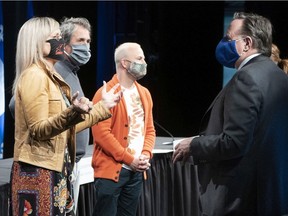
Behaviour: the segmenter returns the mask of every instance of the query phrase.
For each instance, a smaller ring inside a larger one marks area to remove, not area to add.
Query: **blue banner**
[[[2,1],[0,1],[0,159],[4,158],[3,157],[4,141],[4,121],[5,105],[4,78],[4,47],[3,42],[4,38],[3,27],[2,5]]]

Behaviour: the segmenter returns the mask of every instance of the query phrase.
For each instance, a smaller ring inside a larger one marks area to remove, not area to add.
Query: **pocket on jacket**
[[[61,105],[62,107],[62,102],[59,98],[59,100],[55,99],[56,100],[49,100],[49,116],[53,116],[53,115],[61,113],[62,110]]]
[[[31,144],[31,150],[32,154],[44,156],[49,157],[53,156],[55,153],[55,145],[56,139],[51,139],[49,140],[40,141],[36,140],[33,140]]]

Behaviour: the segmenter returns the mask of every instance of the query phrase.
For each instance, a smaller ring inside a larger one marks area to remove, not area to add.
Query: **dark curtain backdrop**
[[[154,119],[163,126],[175,136],[182,137],[198,134],[198,126],[206,109],[222,87],[222,68],[215,58],[214,51],[217,44],[223,35],[223,21],[225,1],[112,1],[33,1],[34,11],[34,16],[52,16],[59,22],[63,17],[80,16],[86,17],[92,24],[92,41],[91,46],[92,58],[86,65],[81,67],[79,75],[86,96],[92,99],[96,90],[101,86],[103,80],[108,81],[115,72],[113,57],[115,47],[124,41],[134,41],[141,44],[145,54],[148,65],[148,74],[139,81],[151,91],[154,103]],[[11,97],[11,88],[14,77],[16,40],[18,31],[27,18],[27,1],[3,1],[4,38],[5,96],[6,100],[5,105],[6,112],[5,119],[4,158],[13,157],[14,129],[14,121],[8,109],[8,104]],[[287,53],[288,47],[286,39],[288,35],[287,24],[288,2],[260,2],[246,1],[245,10],[262,14],[270,18],[274,26],[274,39],[281,49],[283,58]],[[158,136],[169,136],[165,131],[156,126]]]

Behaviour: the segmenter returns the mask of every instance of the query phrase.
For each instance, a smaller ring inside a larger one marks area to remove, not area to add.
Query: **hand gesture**
[[[119,86],[120,84],[118,83],[115,85],[107,92],[106,82],[104,81],[103,81],[102,98],[103,105],[108,109],[110,109],[114,107],[120,100],[123,94],[122,90],[116,93],[114,93]]]
[[[82,97],[78,100],[77,98],[79,94],[79,91],[77,91],[72,97],[72,103],[73,109],[80,113],[88,113],[92,108],[93,104],[88,98],[84,97]]]

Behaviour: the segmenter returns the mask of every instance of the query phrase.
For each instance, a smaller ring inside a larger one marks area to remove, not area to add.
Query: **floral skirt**
[[[71,180],[72,168],[67,151],[66,153],[62,172],[58,172],[49,170],[21,162],[13,162],[11,174],[11,182],[12,206],[13,216],[55,216],[74,215],[73,207],[74,208],[73,194]]]

